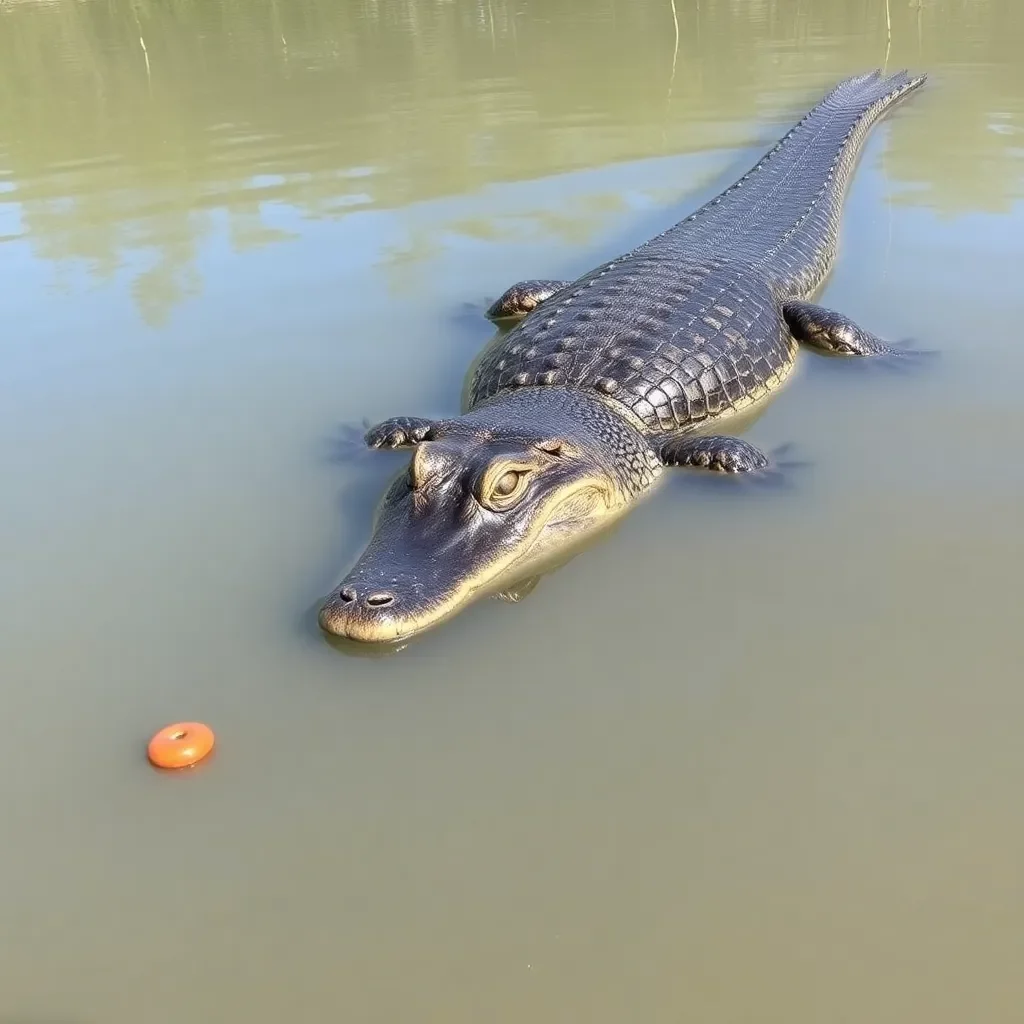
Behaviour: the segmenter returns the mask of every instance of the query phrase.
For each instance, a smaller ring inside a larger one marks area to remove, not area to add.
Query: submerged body
[[[836,255],[843,198],[865,136],[887,109],[925,81],[901,73],[885,79],[878,72],[842,81],[735,184],[667,231],[572,282],[532,281],[513,286],[487,311],[492,320],[521,320],[486,352],[470,376],[464,414],[446,421],[399,417],[374,427],[366,436],[370,446],[413,449],[409,471],[392,485],[381,504],[373,538],[357,564],[319,611],[323,630],[359,641],[388,643],[439,624],[474,598],[528,577],[631,507],[668,466],[688,465],[735,472],[763,470],[769,460],[748,442],[707,430],[766,399],[792,372],[799,342],[833,354],[868,356],[897,352],[841,315],[807,302],[827,276]]]

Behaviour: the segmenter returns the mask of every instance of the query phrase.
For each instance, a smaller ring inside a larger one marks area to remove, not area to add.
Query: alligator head
[[[619,517],[655,479],[661,464],[640,430],[596,398],[547,388],[513,392],[456,419],[421,424],[421,440],[391,434],[391,445],[414,447],[408,467],[391,483],[380,504],[369,544],[347,576],[322,604],[319,625],[327,633],[366,643],[390,643],[413,636],[446,620],[480,596],[497,593],[566,559],[571,550]],[[380,442],[381,429],[370,433]]]

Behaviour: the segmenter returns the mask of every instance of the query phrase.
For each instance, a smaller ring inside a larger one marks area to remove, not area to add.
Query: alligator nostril
[[[339,595],[342,601],[348,603],[353,601],[357,598],[357,593],[355,589],[351,587],[345,587],[340,590]]]
[[[382,592],[377,592],[366,597],[366,604],[373,607],[382,607],[391,604],[395,599],[393,594]]]

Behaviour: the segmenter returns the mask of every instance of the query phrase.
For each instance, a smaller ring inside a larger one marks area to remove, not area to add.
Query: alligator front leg
[[[364,440],[369,447],[379,449],[393,449],[413,447],[426,438],[431,429],[435,425],[435,421],[416,417],[394,417],[372,427],[365,435]]]
[[[517,320],[524,317],[571,282],[556,280],[527,280],[515,284],[508,289],[487,309],[485,316],[492,321],[502,321]]]
[[[739,438],[722,435],[706,436],[686,436],[668,439],[660,447],[660,457],[666,466],[684,466],[702,468],[718,472],[737,473],[765,470],[770,466],[770,459],[757,447]]]
[[[903,355],[905,350],[888,344],[860,327],[848,317],[827,308],[801,301],[791,301],[783,305],[783,316],[795,339],[799,342],[828,354],[850,356]]]

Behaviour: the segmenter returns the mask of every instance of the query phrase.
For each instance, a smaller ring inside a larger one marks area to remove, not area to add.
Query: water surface
[[[0,858],[0,1020],[20,1024],[122,1024],[241,1020],[512,1022],[735,1021],[1011,1022],[1024,1004],[1024,915],[1019,583],[1024,487],[1020,268],[1024,259],[1024,11],[1015,0],[899,3],[877,0],[464,0],[10,1],[0,6],[0,252],[5,310],[0,381],[2,704],[8,728]],[[930,84],[872,134],[847,201],[840,261],[822,298],[876,332],[941,351],[928,371],[910,375],[811,357],[746,435],[765,449],[788,443],[806,464],[780,492],[682,477],[518,605],[485,602],[392,658],[350,658],[314,629],[314,606],[358,551],[395,456],[337,462],[341,427],[398,414],[451,414],[457,407],[464,369],[492,332],[475,310],[522,276],[572,277],[659,231],[739,175],[840,76],[883,64],[929,71]],[[196,773],[167,777],[145,765],[144,742],[159,725],[187,717],[211,723],[219,750]]]

